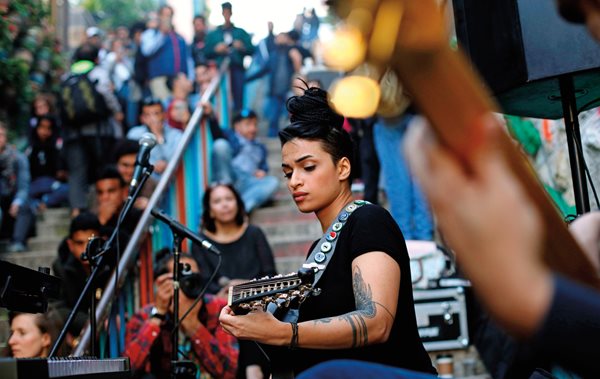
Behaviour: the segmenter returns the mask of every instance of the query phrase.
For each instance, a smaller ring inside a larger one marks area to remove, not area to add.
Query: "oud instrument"
[[[297,272],[284,275],[251,280],[252,281],[229,287],[228,304],[236,314],[244,314],[249,312],[254,309],[258,309],[269,310],[277,316],[277,312],[284,313],[288,308],[297,306],[310,296],[319,294],[320,290],[313,287],[315,273],[313,269],[307,269],[303,268]]]
[[[372,78],[378,81],[386,71],[392,70],[398,77],[405,92],[409,94],[415,104],[428,119],[438,138],[462,160],[467,170],[474,157],[470,154],[482,134],[483,127],[480,123],[484,115],[500,111],[490,93],[461,52],[450,48],[444,11],[437,0],[339,0],[331,2],[336,12],[344,21],[337,33],[337,41],[343,41],[343,46],[351,47],[345,61],[337,62],[344,65],[343,70],[350,71],[361,64],[369,66]],[[502,138],[497,142],[504,157],[530,199],[540,212],[545,223],[545,233],[541,259],[553,270],[581,283],[600,289],[600,281],[589,261],[568,231],[565,224],[534,173],[533,169],[507,133],[502,133]],[[499,122],[497,128],[504,127]]]

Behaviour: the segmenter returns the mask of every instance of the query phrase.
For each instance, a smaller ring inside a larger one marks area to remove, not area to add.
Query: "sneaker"
[[[21,252],[27,251],[27,250],[26,246],[22,243],[18,242],[15,242],[10,244],[7,250],[12,253]]]

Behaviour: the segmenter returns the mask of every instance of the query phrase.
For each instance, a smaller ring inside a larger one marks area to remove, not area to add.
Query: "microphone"
[[[198,245],[203,247],[213,253],[217,255],[221,255],[221,253],[213,244],[206,240],[201,238],[196,234],[188,228],[173,219],[166,214],[160,209],[155,208],[151,210],[151,214],[157,219],[163,222],[169,226],[173,231],[191,240]]]
[[[137,188],[141,180],[143,173],[144,173],[144,169],[148,167],[149,163],[150,152],[156,144],[157,140],[153,133],[148,132],[143,134],[139,141],[140,148],[138,154],[136,158],[135,168],[132,179],[130,183],[129,194],[132,195]]]

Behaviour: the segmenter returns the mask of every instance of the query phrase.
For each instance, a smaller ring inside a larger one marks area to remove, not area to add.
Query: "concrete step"
[[[275,262],[276,264],[276,268],[278,273],[285,274],[295,272],[297,272],[305,261],[305,256],[298,256],[296,257],[284,257],[276,258]]]
[[[288,204],[282,204],[275,206],[260,208],[252,212],[250,219],[253,224],[262,225],[273,223],[277,223],[289,221],[318,221],[314,213],[303,213],[299,211],[294,203],[290,201]]]
[[[279,138],[275,137],[259,137],[258,140],[265,145],[269,154],[272,153],[276,153],[274,152],[280,153],[281,149],[281,144]]]
[[[45,219],[58,219],[65,220],[70,223],[70,212],[69,208],[48,208],[41,213]]]
[[[47,209],[44,211],[37,214],[36,221],[36,237],[61,238],[67,235],[71,219],[70,216],[70,210],[67,208],[57,208],[53,209]]]
[[[287,240],[291,237],[304,240],[313,240],[320,237],[322,234],[320,223],[317,221],[301,221],[299,222],[284,222],[263,224],[261,227],[267,236],[271,236],[275,240],[281,240],[279,239]]]
[[[271,238],[267,237],[269,243],[272,248],[274,256],[276,260],[280,258],[287,257],[305,257],[313,242],[319,238],[309,239],[295,239],[297,240],[289,239]]]
[[[59,238],[65,237],[68,233],[69,227],[69,223],[59,222],[52,223],[42,222],[38,221],[36,225],[36,237],[41,238]]]
[[[27,241],[27,244],[29,251],[41,251],[53,249],[51,250],[57,251],[58,247],[66,235],[66,234],[57,235],[51,236],[39,236],[31,238]]]

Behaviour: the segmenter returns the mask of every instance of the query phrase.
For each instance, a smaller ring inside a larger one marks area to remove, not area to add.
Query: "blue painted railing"
[[[141,306],[154,300],[152,267],[154,263],[153,251],[173,245],[170,229],[154,219],[149,212],[154,208],[161,208],[168,214],[192,230],[199,230],[202,195],[210,179],[212,137],[207,124],[202,118],[202,107],[197,107],[183,133],[180,144],[168,164],[157,185],[123,254],[118,267],[117,290],[115,286],[116,270],[109,281],[97,306],[96,315],[101,332],[99,336],[100,358],[120,356],[124,348],[125,326],[126,319]],[[231,97],[229,87],[228,62],[226,59],[220,67],[218,76],[214,78],[201,98],[201,102],[210,102],[214,105],[222,125],[229,125]],[[76,356],[84,355],[90,342],[90,330],[88,325],[82,332],[80,341],[72,355]]]

